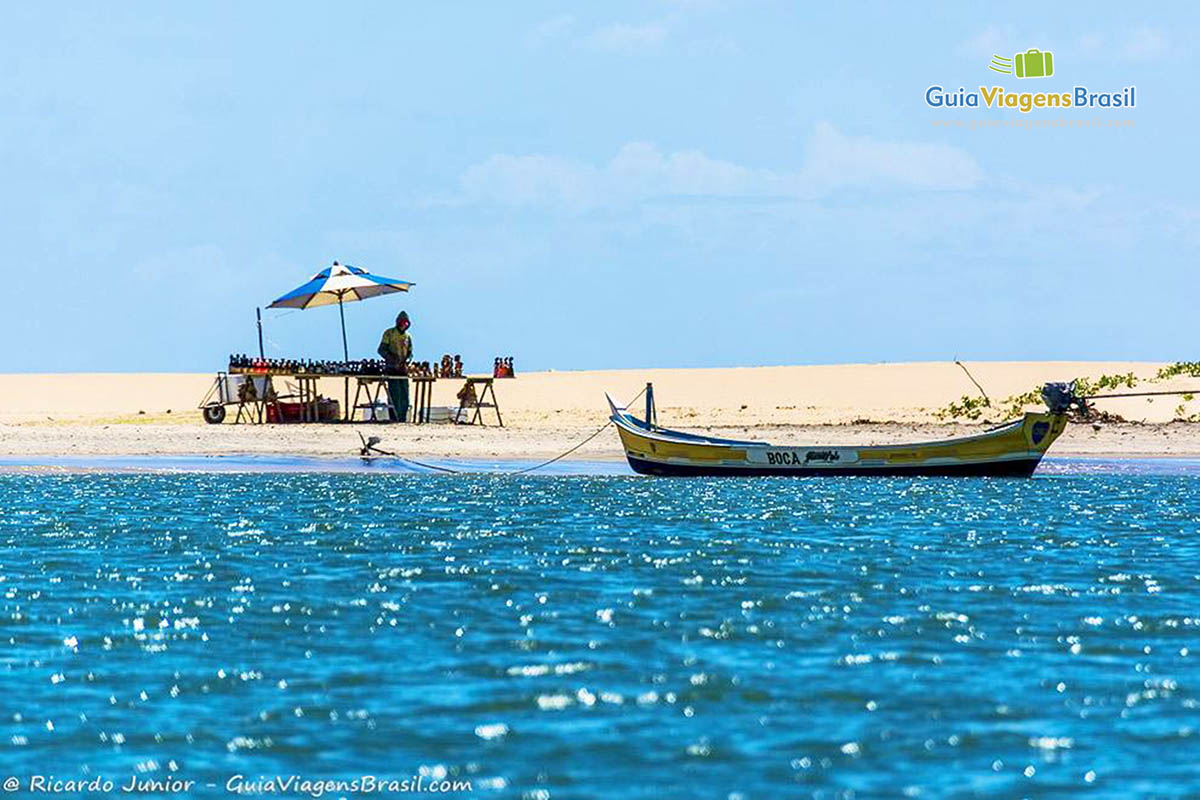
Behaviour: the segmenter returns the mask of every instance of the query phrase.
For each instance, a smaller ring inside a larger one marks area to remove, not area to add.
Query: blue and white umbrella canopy
[[[338,303],[341,320],[344,356],[348,361],[348,349],[346,337],[343,307],[344,303],[362,300],[381,295],[399,292],[407,292],[415,283],[374,275],[365,270],[335,261],[332,266],[321,271],[306,283],[272,302],[269,308],[290,308],[305,309]]]
[[[375,296],[397,292],[407,292],[415,283],[374,275],[365,270],[335,261],[332,266],[321,271],[306,283],[272,302],[270,308],[296,308],[303,309],[368,299]]]

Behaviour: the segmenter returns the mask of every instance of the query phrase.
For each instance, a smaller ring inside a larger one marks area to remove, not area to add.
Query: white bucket
[[[431,407],[429,410],[429,423],[448,424],[455,421],[455,417],[458,411],[458,406],[452,407]]]
[[[374,404],[365,404],[358,407],[362,415],[362,419],[370,421],[386,421],[391,419],[391,414],[388,404],[384,403],[376,403]]]

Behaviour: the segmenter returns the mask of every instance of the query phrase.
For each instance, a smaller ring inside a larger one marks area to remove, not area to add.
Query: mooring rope
[[[1086,400],[1124,398],[1131,397],[1170,396],[1177,396],[1195,394],[1200,393],[1200,390],[1194,389],[1187,390],[1156,391],[1144,392],[1120,393],[1110,394],[1082,395],[1081,399]]]
[[[964,364],[955,357],[954,363],[960,367],[970,380],[980,392],[984,398],[988,406],[991,406],[990,399],[986,392]]]
[[[409,464],[428,469],[450,474],[472,474],[470,470],[460,470],[422,462],[412,458],[379,448],[372,442],[358,433],[363,443],[361,454],[365,457],[372,453],[376,453],[392,457]],[[612,420],[608,419],[602,426],[585,438],[564,452],[544,462],[523,469],[496,473],[478,473],[482,474],[494,474],[504,476],[512,476],[526,474],[550,465],[564,458],[596,438],[612,424]],[[626,410],[645,394],[646,388],[644,387],[637,395],[622,408]]]

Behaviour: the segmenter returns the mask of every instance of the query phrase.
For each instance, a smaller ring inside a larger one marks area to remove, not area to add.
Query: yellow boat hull
[[[994,476],[1027,477],[1033,473],[1045,453],[1067,426],[1065,414],[1026,413],[1023,417],[977,435],[944,440],[898,445],[868,446],[777,446],[765,442],[729,440],[688,434],[652,426],[613,406],[612,419],[618,430],[629,465],[640,474],[665,476],[812,476],[865,475]]]

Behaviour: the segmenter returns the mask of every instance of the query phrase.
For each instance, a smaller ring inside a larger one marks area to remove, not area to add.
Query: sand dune
[[[542,457],[560,452],[605,421],[605,391],[624,403],[650,381],[654,382],[661,423],[682,428],[714,429],[778,441],[867,443],[957,435],[987,421],[941,425],[934,412],[962,396],[978,394],[963,372],[951,362],[711,369],[663,369],[530,373],[496,384],[506,424],[504,430],[446,426],[384,426],[375,430],[412,455],[499,457]],[[0,374],[0,453],[10,456],[50,454],[231,453],[290,453],[346,455],[357,440],[356,430],[337,425],[267,426],[204,425],[196,407],[214,378],[211,374]],[[1171,422],[1181,398],[1102,400],[1098,407],[1141,424],[1074,427],[1055,449],[1055,453],[1200,455],[1200,425]],[[1142,362],[982,362],[967,365],[994,401],[1023,392],[1045,381],[1131,372],[1146,379],[1163,364]],[[602,436],[579,453],[586,457],[620,457],[615,436]],[[439,381],[433,398],[436,405],[453,405],[458,381]],[[1181,378],[1146,388],[1169,389],[1200,386],[1200,379]],[[321,392],[341,399],[341,379],[323,379]],[[1185,404],[1185,414],[1200,413],[1200,399]]]

